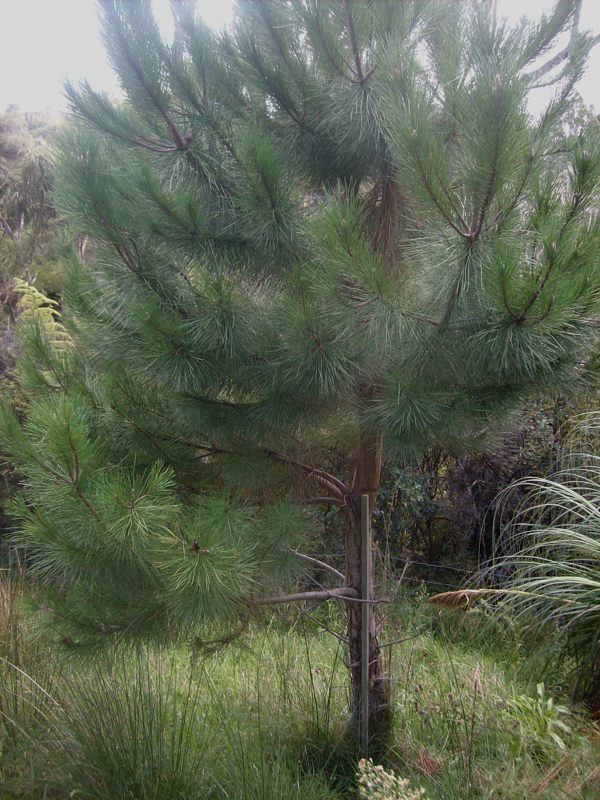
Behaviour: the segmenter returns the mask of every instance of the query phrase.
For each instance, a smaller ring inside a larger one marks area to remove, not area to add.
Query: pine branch
[[[93,517],[104,527],[104,523],[99,513],[88,498],[87,498],[80,485],[76,480],[71,479],[71,483],[76,494],[79,499]]]
[[[457,219],[462,226],[465,231],[468,230],[469,227],[463,215],[457,205],[455,199],[452,195],[450,191],[447,186],[442,186],[441,189]]]
[[[95,520],[105,527],[100,514],[91,502],[86,496],[81,487],[79,481],[79,475],[80,471],[78,455],[71,435],[70,429],[67,423],[67,435],[69,446],[73,456],[73,465],[68,468],[70,481],[77,496]]]
[[[319,14],[319,7],[315,6],[314,11],[313,24],[310,29],[312,34],[317,38],[320,50],[326,57],[328,62],[338,77],[346,79],[347,75],[336,60],[329,46],[330,43],[323,31],[322,24],[322,18]],[[341,54],[339,54],[340,62],[350,71],[352,70],[351,66]]]
[[[171,460],[166,452],[157,442],[155,437],[126,415],[113,403],[109,406],[114,412],[143,435],[151,444],[151,445],[157,449],[165,461],[165,463],[171,463]]]
[[[575,42],[578,34],[583,0],[576,0],[575,10],[573,22],[569,44],[570,48],[569,58],[571,57]]]
[[[289,60],[289,53],[286,47],[284,47],[275,29],[271,15],[266,3],[265,0],[256,0],[260,14],[266,27],[269,32],[278,52],[282,62],[289,69],[290,65]]]
[[[567,46],[535,71],[534,71],[527,76],[535,83],[563,62],[568,60],[572,57],[574,46],[577,36],[580,17],[581,5],[581,0],[578,0],[576,7],[570,39]],[[590,47],[593,47],[600,43],[600,34],[593,37],[590,43]]]
[[[499,231],[503,221],[509,218],[526,190],[529,179],[532,174],[535,161],[534,155],[532,153],[528,160],[526,169],[523,172],[522,178],[512,200],[506,209],[499,209],[492,222],[493,225],[499,224]]]
[[[467,249],[459,272],[455,281],[439,325],[440,330],[445,329],[448,325],[453,311],[460,296],[460,292],[461,286],[470,269],[470,263],[472,255],[473,241],[468,237],[466,237],[468,242]]]
[[[479,212],[474,214],[474,221],[469,232],[469,237],[473,243],[478,239],[482,231],[486,213],[492,200],[498,175],[498,163],[500,155],[501,135],[501,122],[497,113],[497,118],[494,125],[494,147],[490,172],[486,193]],[[498,112],[498,91],[496,91],[496,112]]]
[[[198,174],[207,177],[204,168],[199,160],[189,149],[189,138],[182,136],[168,109],[162,102],[159,96],[152,88],[138,62],[133,55],[127,38],[124,32],[114,4],[114,0],[99,0],[107,16],[111,19],[114,29],[123,49],[128,63],[151,101],[166,124],[174,143],[175,149],[185,153],[187,161]]]
[[[131,249],[126,244],[115,244],[115,248],[122,260],[131,272],[138,274],[140,271],[139,266]]]
[[[523,323],[529,311],[540,296],[546,285],[551,275],[556,264],[556,258],[550,258],[541,280],[535,290],[531,295],[518,316],[515,321],[519,324]],[[561,228],[554,246],[554,255],[555,257],[559,245],[569,225],[577,213],[584,197],[579,193],[574,195],[570,210]],[[551,304],[548,308],[536,322],[542,321],[547,316],[551,308]]]
[[[185,150],[187,146],[168,110],[163,104],[157,94],[152,88],[139,64],[133,55],[127,37],[124,32],[114,4],[114,0],[99,0],[108,18],[109,17],[126,56],[127,62],[141,85],[165,122],[178,150]]]
[[[362,69],[361,57],[358,45],[353,15],[350,5],[349,0],[343,0],[347,11],[347,19],[351,45],[355,66],[355,73],[360,84],[363,85],[366,79]]]
[[[421,157],[417,148],[415,148],[415,158],[418,166],[422,181],[427,193],[442,217],[459,236],[466,239],[470,239],[468,231],[461,231],[444,208],[436,194],[424,168]]]

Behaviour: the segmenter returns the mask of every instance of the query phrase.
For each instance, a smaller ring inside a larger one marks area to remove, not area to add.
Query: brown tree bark
[[[361,559],[361,495],[368,494],[371,513],[375,507],[380,481],[382,446],[381,436],[360,435],[356,457],[356,473],[351,493],[347,500],[349,522],[345,545],[346,553],[346,586],[356,590],[358,597],[362,597]],[[375,606],[370,603],[368,616],[369,644],[369,739],[373,741],[384,739],[390,730],[389,677],[382,668],[375,610]],[[350,665],[351,689],[351,706],[353,722],[358,728],[361,712],[361,653],[362,603],[347,602],[347,629]],[[371,568],[371,584],[368,588],[368,599],[374,600],[373,572]],[[371,560],[373,547],[371,542],[368,549]]]

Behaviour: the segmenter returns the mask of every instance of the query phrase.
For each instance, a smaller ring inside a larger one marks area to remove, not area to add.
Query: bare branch
[[[571,51],[571,44],[570,44],[557,54],[538,69],[529,75],[534,82],[536,82],[557,66],[570,57]]]
[[[304,503],[309,504],[317,504],[332,505],[340,507],[344,507],[344,502],[338,498],[334,497],[324,496],[315,496],[304,500]]]
[[[0,216],[0,228],[11,240],[15,241],[15,235],[11,227],[8,222],[4,217]]]
[[[345,496],[350,490],[343,481],[323,470],[288,457],[275,451],[266,448],[259,451],[263,455],[274,460],[297,468],[305,472],[326,487],[335,496],[318,498],[318,502],[328,503],[342,506],[345,505]],[[245,455],[242,452],[210,445],[189,442],[190,445],[205,452],[206,455],[218,454],[231,455]],[[223,403],[237,408],[240,404],[234,403]],[[305,502],[317,502],[316,498]]]
[[[302,592],[270,597],[256,598],[248,598],[248,605],[265,605],[282,604],[292,602],[319,601],[327,601],[332,599],[345,600],[357,600],[357,591],[349,587],[341,587],[336,589],[328,590]]]
[[[423,634],[427,629],[425,626],[418,631],[414,634],[406,637],[395,640],[379,645],[380,649],[386,648],[409,641],[413,640],[417,638]]]
[[[349,490],[345,483],[336,477],[325,471],[311,466],[268,449],[264,449],[264,454],[275,460],[294,466],[306,472],[324,485],[328,485],[336,496],[343,500],[345,495]]]
[[[311,615],[305,610],[301,610],[301,615],[304,616],[322,628],[341,642],[346,645],[348,645],[349,641],[347,638],[338,633],[316,618]]]
[[[308,555],[300,553],[296,550],[289,548],[289,551],[298,558],[314,565],[329,572],[338,579],[344,581],[345,577],[341,572],[330,565],[320,560]]]
[[[408,559],[405,563],[400,577],[398,583],[398,589],[401,587],[405,577],[407,571],[411,563],[411,559]]]

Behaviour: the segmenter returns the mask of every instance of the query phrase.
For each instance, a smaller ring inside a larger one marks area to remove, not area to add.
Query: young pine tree
[[[125,636],[188,632],[205,642],[260,603],[315,599],[342,601],[346,611],[353,716],[359,717],[361,634],[366,624],[369,642],[369,706],[373,731],[386,719],[387,692],[373,604],[363,618],[360,597],[375,590],[361,585],[361,497],[376,508],[382,458],[410,459],[435,442],[451,449],[474,447],[499,431],[532,394],[569,391],[592,376],[598,327],[599,229],[594,213],[599,153],[581,137],[568,148],[556,148],[556,132],[569,107],[591,40],[575,35],[552,72],[539,61],[576,18],[577,0],[564,0],[538,24],[508,25],[493,16],[490,3],[411,0],[243,0],[232,32],[216,35],[194,17],[193,3],[176,2],[174,44],[163,42],[147,0],[102,0],[106,45],[127,100],[116,104],[87,85],[67,90],[78,129],[62,141],[57,160],[57,203],[73,234],[90,240],[86,259],[70,254],[65,319],[73,343],[68,348],[32,331],[21,369],[32,398],[25,425],[5,414],[1,438],[22,472],[24,493],[13,509],[22,522],[20,533],[66,641],[81,644]],[[346,520],[344,575],[329,567],[330,588],[289,595],[295,570],[313,562],[298,555],[319,506],[337,508]],[[540,83],[552,84],[552,99],[533,117],[528,111],[528,94]],[[338,475],[327,467],[344,458]]]

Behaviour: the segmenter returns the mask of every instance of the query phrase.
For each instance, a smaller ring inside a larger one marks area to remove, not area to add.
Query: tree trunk
[[[380,480],[382,441],[380,436],[361,436],[359,440],[355,482],[349,501],[349,524],[346,539],[346,585],[356,590],[359,598],[363,596],[361,573],[361,496],[366,493],[369,497],[369,507],[371,514],[375,506]],[[385,738],[390,729],[389,678],[382,670],[376,618],[374,605],[369,605],[368,621],[369,659],[369,739],[373,741]],[[351,681],[351,708],[354,725],[358,728],[361,714],[361,656],[362,604],[358,602],[347,602],[348,635]],[[373,574],[369,569],[371,577],[368,593],[369,599],[374,599]],[[369,559],[372,559],[372,543],[368,544]]]

